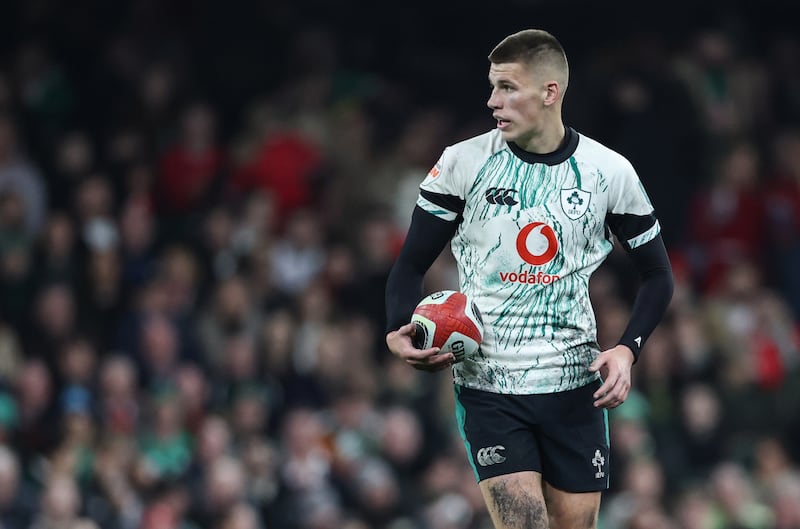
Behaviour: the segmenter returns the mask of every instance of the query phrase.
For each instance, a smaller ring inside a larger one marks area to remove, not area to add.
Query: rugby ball
[[[425,349],[433,347],[440,347],[440,353],[453,353],[456,362],[460,362],[465,358],[476,354],[481,344],[483,333],[483,322],[479,311],[473,300],[462,292],[450,290],[443,290],[432,293],[421,300],[414,310],[411,321],[417,325],[413,342],[416,348]]]

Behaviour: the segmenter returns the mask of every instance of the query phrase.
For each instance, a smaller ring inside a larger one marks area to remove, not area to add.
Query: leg
[[[541,474],[530,471],[524,471],[488,478],[480,481],[479,485],[493,522],[496,529],[548,529],[547,511],[543,494]]]
[[[548,409],[551,414],[538,430],[538,440],[541,448],[543,467],[543,496],[545,500],[551,529],[596,529],[602,490],[607,489],[609,476],[609,443],[607,433],[606,410],[593,407],[591,394],[598,387],[599,381],[577,389],[554,395]]]
[[[596,529],[601,497],[601,492],[592,492],[574,493],[561,490],[544,481],[543,494],[547,507],[550,525],[550,529]]]

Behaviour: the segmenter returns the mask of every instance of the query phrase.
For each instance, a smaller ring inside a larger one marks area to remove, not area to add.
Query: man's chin
[[[511,131],[507,129],[504,130],[500,128],[501,136],[506,142],[513,142],[517,139],[517,135],[515,134]]]

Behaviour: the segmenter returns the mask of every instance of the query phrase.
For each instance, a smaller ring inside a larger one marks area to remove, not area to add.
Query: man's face
[[[503,138],[507,141],[512,141],[524,148],[531,138],[537,135],[542,126],[541,121],[544,108],[544,101],[547,91],[543,83],[539,83],[534,75],[521,63],[492,63],[489,72],[489,80],[492,90],[487,106],[493,110],[493,116],[497,121],[497,128],[501,130]]]

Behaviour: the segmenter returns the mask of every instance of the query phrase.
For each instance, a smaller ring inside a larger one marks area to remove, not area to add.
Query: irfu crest
[[[564,212],[571,220],[576,220],[585,214],[589,205],[591,197],[591,193],[582,190],[576,187],[577,188],[563,189],[561,191],[561,205]]]

